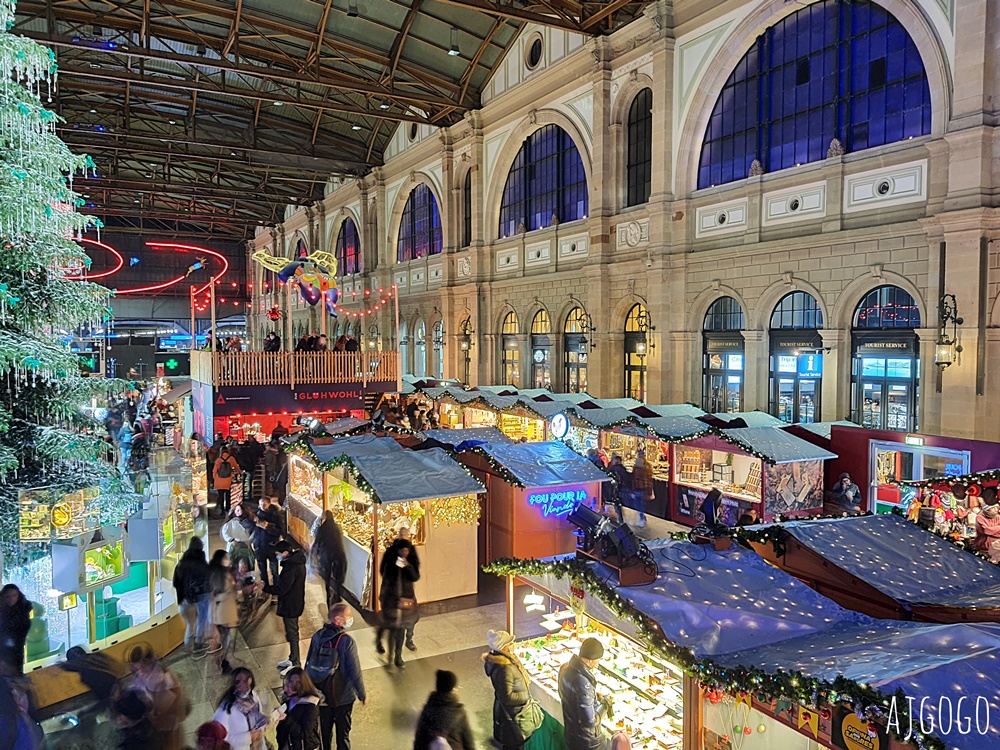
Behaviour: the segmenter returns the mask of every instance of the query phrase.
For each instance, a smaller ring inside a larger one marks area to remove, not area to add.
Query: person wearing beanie
[[[283,621],[286,638],[290,651],[288,659],[280,661],[277,666],[282,670],[301,666],[299,635],[299,620],[305,608],[306,557],[303,551],[295,548],[286,540],[282,540],[273,546],[281,565],[280,573],[273,586],[265,586],[264,591],[275,596],[277,600],[276,613]]]
[[[597,682],[593,672],[605,652],[601,642],[595,638],[588,638],[582,644],[578,655],[574,655],[560,670],[558,684],[559,695],[562,706],[567,750],[603,750],[607,745],[608,740],[602,732],[600,722],[608,707],[607,701],[599,698],[596,689]]]
[[[209,617],[209,598],[208,565],[201,537],[193,536],[174,572],[173,583],[181,615],[185,623],[184,645],[195,650],[205,650],[205,634]]]
[[[494,688],[493,723],[493,737],[504,750],[519,750],[542,724],[543,716],[540,707],[531,697],[529,691],[529,675],[513,651],[514,638],[509,632],[489,630],[488,635],[489,651],[483,654],[484,670]]]
[[[134,691],[129,691],[122,694],[112,705],[111,715],[113,722],[119,727],[118,740],[118,747],[122,750],[132,750],[137,747],[146,750],[162,750],[163,744],[160,735],[149,720],[149,706],[141,695]]]
[[[444,739],[451,750],[474,750],[475,743],[464,706],[459,702],[456,690],[457,686],[457,676],[452,672],[444,670],[437,670],[435,691],[430,694],[418,720],[413,746],[413,750],[428,750],[438,738]]]

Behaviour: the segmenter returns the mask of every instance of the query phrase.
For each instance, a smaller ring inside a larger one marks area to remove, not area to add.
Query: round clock
[[[533,353],[534,362],[539,363],[543,363],[546,359],[544,350],[535,350]]]

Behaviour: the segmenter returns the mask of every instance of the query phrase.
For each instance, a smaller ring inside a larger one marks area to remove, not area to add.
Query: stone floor
[[[505,609],[502,584],[492,576],[481,575],[480,594],[425,606],[415,631],[416,652],[404,651],[405,668],[388,667],[384,656],[377,655],[374,645],[374,615],[355,611],[355,623],[350,632],[357,640],[369,704],[355,706],[352,746],[358,750],[410,747],[419,711],[433,687],[435,670],[448,669],[458,674],[460,692],[478,741],[487,747],[491,731],[492,690],[482,671],[481,654],[485,651],[486,630],[504,628]],[[270,698],[278,705],[282,679],[276,664],[288,656],[282,623],[273,612],[238,634],[233,665],[246,666],[254,673],[258,686],[270,689]],[[193,744],[194,730],[210,718],[229,683],[210,657],[196,661],[181,648],[163,660],[179,678],[193,707],[184,727]],[[58,713],[43,722],[48,747],[71,750],[101,750],[116,747],[113,727],[103,722],[92,728],[72,727],[63,717],[86,706],[86,699],[60,705]],[[312,576],[307,583],[307,608],[300,619],[301,651],[304,660],[311,635],[323,624],[325,616],[321,583]]]
[[[478,744],[490,748],[492,690],[483,673],[481,659],[488,630],[505,627],[504,588],[500,579],[481,573],[479,594],[422,606],[422,615],[415,632],[416,652],[404,652],[406,667],[402,670],[387,666],[385,657],[377,655],[374,647],[375,615],[355,610],[355,623],[351,631],[358,644],[370,704],[355,707],[352,745],[355,750],[384,750],[411,747],[414,730],[421,707],[433,687],[435,670],[448,669],[458,674],[460,696],[467,710]],[[275,665],[289,655],[281,622],[272,611],[257,623],[243,629],[238,635],[233,665],[247,666],[254,674],[259,687],[269,688],[276,703],[281,691],[281,675]],[[166,657],[164,662],[177,674],[193,707],[184,729],[192,744],[196,727],[209,720],[229,683],[210,657],[196,661],[181,649]],[[62,750],[99,750],[116,747],[113,728],[105,723],[86,731],[70,726],[63,717],[69,712],[79,710],[85,702],[80,700],[57,707],[59,712],[44,722],[47,747]],[[320,580],[310,575],[307,585],[307,606],[300,620],[301,652],[304,660],[311,635],[324,623],[326,614]],[[650,517],[646,527],[634,529],[644,539],[663,537],[683,528],[675,524]],[[211,524],[211,548],[221,546],[217,521]],[[627,521],[635,521],[630,512]]]

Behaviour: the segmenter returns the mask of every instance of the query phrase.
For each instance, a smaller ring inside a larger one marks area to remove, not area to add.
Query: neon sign
[[[548,492],[541,492],[533,493],[528,496],[528,506],[541,506],[543,517],[547,518],[553,516],[566,516],[579,503],[588,501],[588,493],[581,489],[571,489]]]

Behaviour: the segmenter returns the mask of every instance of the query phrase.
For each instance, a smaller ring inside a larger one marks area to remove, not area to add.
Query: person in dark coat
[[[566,743],[568,750],[602,750],[608,744],[600,726],[602,717],[607,711],[608,703],[598,699],[596,691],[596,679],[593,672],[604,653],[603,645],[596,638],[588,638],[582,644],[578,655],[574,655],[559,671],[558,690],[563,712]]]
[[[384,629],[389,631],[388,659],[401,669],[404,665],[401,652],[406,632],[415,623],[418,616],[415,604],[416,600],[413,584],[420,578],[418,557],[412,544],[408,539],[399,538],[387,549],[380,564],[381,582],[379,598],[382,610],[382,626],[376,634],[376,650],[382,654],[381,634]]]
[[[337,653],[336,670],[332,676],[316,684],[325,699],[319,710],[322,750],[351,750],[350,736],[354,703],[360,700],[363,706],[368,703],[356,641],[346,632],[353,626],[354,620],[350,607],[344,601],[332,605],[329,610],[329,622],[313,635],[306,662],[308,672],[312,669],[312,664],[318,661],[321,650],[325,644],[332,643]],[[332,736],[336,728],[336,743],[332,744]]]
[[[632,488],[631,475],[623,463],[621,455],[617,453],[612,453],[610,464],[607,471],[613,477],[615,485],[612,491],[613,502],[620,521],[624,522],[623,507],[623,501],[630,496]]]
[[[173,583],[181,615],[186,624],[184,644],[195,650],[203,648],[205,644],[205,631],[208,624],[209,610],[209,600],[208,565],[201,537],[195,536],[191,538],[188,548],[174,570]]]
[[[149,719],[149,707],[141,695],[134,691],[128,691],[119,697],[112,706],[112,715],[114,723],[119,727],[119,749],[124,750],[134,750],[138,748],[145,750],[159,750],[163,747],[162,738]]]
[[[530,678],[520,661],[512,652],[511,647],[514,642],[513,636],[508,632],[491,630],[488,634],[490,651],[482,655],[484,670],[494,689],[493,724],[493,737],[504,750],[519,750],[531,736],[523,737],[521,729],[515,721],[515,717],[521,712],[530,701],[529,684]]]
[[[98,703],[90,713],[96,713],[108,707],[120,674],[124,672],[124,668],[104,653],[100,652],[88,653],[82,646],[73,646],[66,651],[66,661],[58,665],[64,671],[77,673],[81,681],[90,691]]]
[[[321,522],[314,535],[314,541],[311,551],[312,559],[316,571],[324,581],[327,607],[342,600],[342,588],[347,570],[347,556],[342,532],[331,511],[327,510],[323,514]]]
[[[306,352],[310,351],[310,346],[309,339],[307,335],[303,334],[297,343],[294,350],[296,352]]]
[[[258,505],[258,510],[250,513],[249,507],[245,509],[254,519],[255,528],[252,539],[254,554],[260,573],[261,580],[265,587],[269,586],[271,579],[277,580],[278,574],[278,564],[275,552],[275,546],[281,539],[285,532],[284,517],[279,508],[275,507],[268,496],[261,496]]]
[[[26,638],[30,628],[32,606],[18,587],[13,584],[6,584],[0,591],[0,658],[9,669],[8,674],[23,674]]]
[[[265,588],[265,591],[277,597],[277,615],[283,619],[286,638],[289,644],[290,652],[288,659],[278,663],[278,667],[282,669],[301,666],[298,621],[305,608],[306,557],[302,549],[295,549],[288,541],[284,540],[275,545],[275,550],[281,562],[281,571],[274,586]]]
[[[272,353],[281,351],[281,338],[273,331],[268,333],[264,341],[263,350],[265,352]]]
[[[849,512],[860,512],[860,497],[861,493],[860,489],[847,472],[840,473],[840,475],[836,484],[831,488],[830,495],[835,505],[841,510]]]
[[[446,740],[451,750],[474,750],[475,743],[464,706],[459,702],[456,690],[457,686],[457,676],[452,672],[439,669],[436,673],[436,684],[435,691],[431,693],[421,712],[417,725],[413,746],[413,750],[428,750],[435,739],[441,737]]]
[[[319,718],[319,705],[322,699],[322,695],[312,682],[307,673],[299,667],[294,667],[284,675],[284,690],[288,700],[286,713],[281,719],[277,727],[276,738],[280,750],[318,750],[321,746]]]

